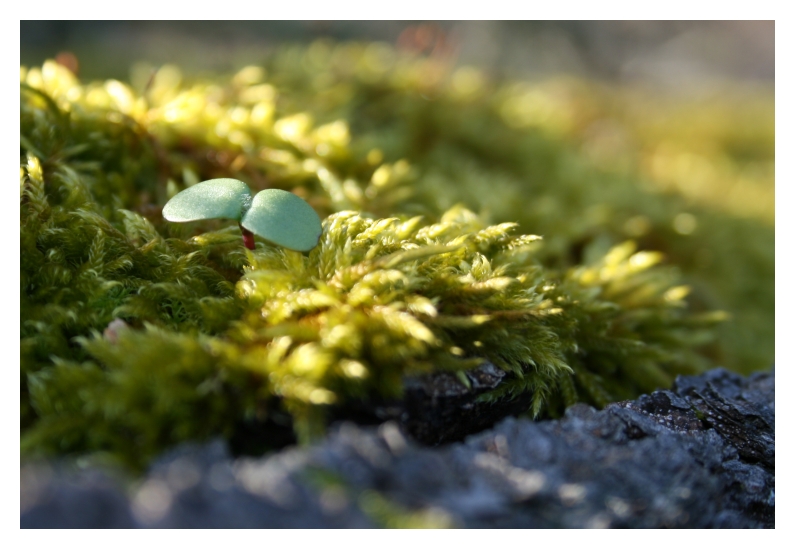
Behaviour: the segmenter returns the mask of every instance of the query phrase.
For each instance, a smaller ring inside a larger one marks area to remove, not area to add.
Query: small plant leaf
[[[241,181],[229,178],[222,178],[205,181],[194,185],[180,192],[167,202],[163,210],[163,216],[166,220],[174,222],[184,222],[217,218],[240,220],[243,214],[252,201],[251,193],[247,185]]]
[[[308,203],[299,197],[289,192],[278,189],[267,189],[260,192],[254,197],[251,207],[244,215],[241,223],[244,228],[273,243],[286,248],[298,251],[309,251],[317,245],[322,229],[320,218]]]

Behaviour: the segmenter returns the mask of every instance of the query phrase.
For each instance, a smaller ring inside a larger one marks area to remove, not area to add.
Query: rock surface
[[[291,448],[260,458],[231,458],[225,442],[182,446],[157,460],[143,479],[134,483],[96,469],[67,468],[64,464],[23,464],[21,475],[21,528],[86,528],[119,527],[237,528],[438,527],[505,528],[606,527],[775,528],[775,390],[773,373],[758,373],[746,378],[718,369],[696,377],[680,377],[671,391],[660,391],[598,410],[576,404],[559,420],[538,422],[513,418],[504,419],[491,429],[455,443],[429,448],[415,443],[396,422],[389,421],[378,427],[363,427],[348,423],[339,424],[322,443],[309,448]]]
[[[422,445],[433,445],[461,441],[467,436],[491,427],[498,421],[508,416],[520,414],[530,406],[532,395],[522,395],[514,399],[504,399],[493,402],[480,402],[479,397],[504,381],[509,375],[487,361],[477,368],[461,373],[465,380],[450,372],[438,372],[404,379],[403,399],[387,402],[363,402],[340,408],[331,415],[340,421],[351,420],[358,424],[380,424],[390,420],[395,421],[403,432]]]

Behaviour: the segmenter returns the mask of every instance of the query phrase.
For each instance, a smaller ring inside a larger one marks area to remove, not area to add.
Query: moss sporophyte
[[[241,181],[229,177],[201,182],[177,194],[163,208],[163,218],[173,222],[185,222],[219,218],[238,220],[241,229],[245,246],[251,250],[255,249],[253,235],[257,235],[277,245],[296,251],[309,251],[317,245],[322,229],[319,216],[303,199],[289,192],[279,189],[265,189],[252,197],[249,187]]]

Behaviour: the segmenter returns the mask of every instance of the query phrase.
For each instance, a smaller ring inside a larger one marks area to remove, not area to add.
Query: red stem
[[[254,236],[252,232],[247,230],[240,224],[240,228],[242,232],[243,241],[246,248],[250,250],[255,250],[255,245]]]

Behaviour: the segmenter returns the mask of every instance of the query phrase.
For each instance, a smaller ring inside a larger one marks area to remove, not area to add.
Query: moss
[[[545,96],[532,87],[490,83],[475,69],[451,73],[438,60],[397,56],[388,49],[317,43],[304,52],[288,49],[276,55],[265,68],[248,67],[230,79],[188,81],[175,67],[161,67],[144,90],[116,81],[83,85],[56,63],[21,71],[21,410],[23,454],[105,453],[136,468],[176,442],[233,435],[241,422],[287,411],[302,441],[323,434],[328,408],[353,400],[400,396],[403,376],[443,369],[462,371],[488,359],[512,376],[484,400],[533,394],[530,414],[557,414],[576,400],[601,405],[670,384],[676,374],[702,371],[739,349],[713,337],[724,307],[764,321],[756,331],[735,320],[733,330],[747,335],[739,356],[766,359],[772,295],[758,289],[753,304],[749,284],[773,275],[765,225],[731,217],[725,202],[712,210],[637,184],[636,175],[597,168],[571,145],[577,138],[577,104],[552,108],[541,129],[523,101]],[[219,176],[245,180],[254,191],[280,187],[302,196],[325,218],[319,246],[304,254],[258,242],[255,251],[243,249],[237,227],[219,220],[173,225],[162,220],[161,206],[182,188]],[[752,260],[729,251],[739,237],[762,243]],[[697,268],[698,251],[708,246],[714,256],[711,268]],[[718,276],[716,269],[731,269],[731,276]]]

